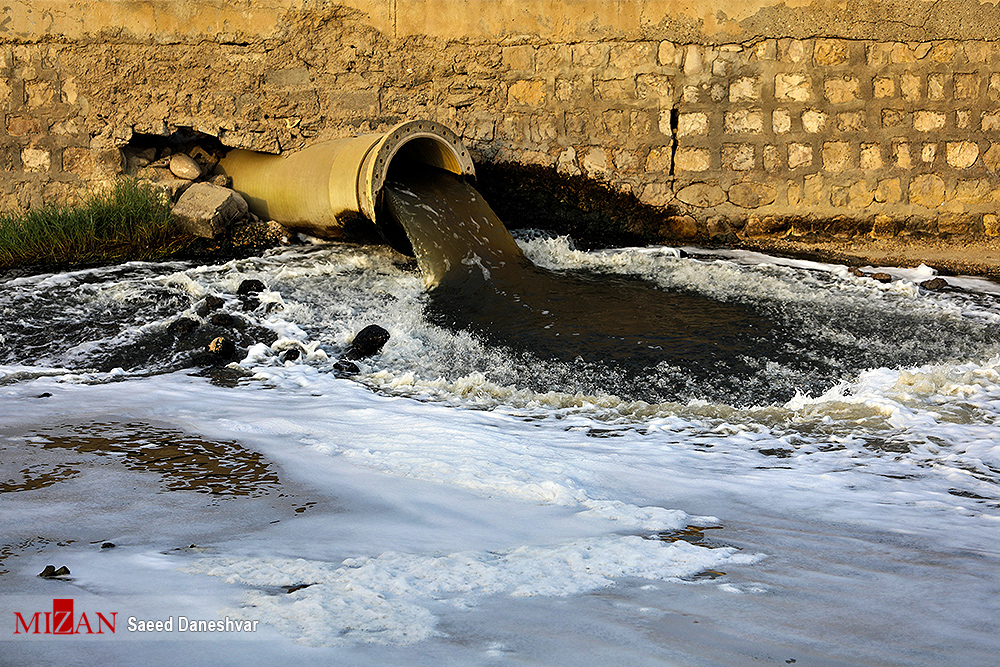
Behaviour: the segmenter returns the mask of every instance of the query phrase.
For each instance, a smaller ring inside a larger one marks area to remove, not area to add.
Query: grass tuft
[[[54,266],[112,263],[130,260],[149,260],[162,259],[184,248],[191,240],[177,232],[171,220],[170,207],[157,192],[132,178],[122,178],[105,191],[93,193],[78,206],[46,206],[18,214],[0,214],[0,270],[31,265]]]

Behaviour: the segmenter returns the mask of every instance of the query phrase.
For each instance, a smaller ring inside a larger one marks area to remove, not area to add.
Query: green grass
[[[170,207],[158,193],[133,179],[122,178],[106,191],[92,193],[78,206],[46,206],[18,214],[0,214],[0,269],[37,265],[42,266],[62,266],[76,264],[99,264],[133,260],[153,260],[168,256],[182,249],[191,239],[178,234],[171,221]]]

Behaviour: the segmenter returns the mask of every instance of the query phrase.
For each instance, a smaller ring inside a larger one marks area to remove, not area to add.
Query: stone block
[[[841,132],[857,132],[867,130],[865,115],[863,111],[840,112],[837,117],[837,129]]]
[[[879,203],[892,204],[898,203],[902,198],[902,190],[899,178],[883,179],[878,182],[875,193],[875,201]]]
[[[682,147],[677,150],[675,158],[675,168],[679,171],[689,171],[696,172],[707,171],[711,166],[711,155],[709,150],[705,148]]]
[[[987,236],[994,237],[1000,235],[1000,217],[994,214],[985,214],[982,219],[984,231]]]
[[[101,174],[93,154],[89,149],[81,147],[68,147],[62,150],[62,171],[72,173],[84,180],[93,180],[99,177]]]
[[[967,110],[956,110],[956,118],[955,122],[956,128],[967,130],[971,128],[971,111]]]
[[[845,40],[833,39],[817,39],[814,45],[813,58],[816,65],[821,66],[832,66],[844,64],[848,62],[850,57],[850,42]]]
[[[849,187],[838,185],[832,185],[830,192],[830,201],[832,206],[839,208],[847,207],[849,202]]]
[[[760,79],[756,77],[741,77],[731,83],[729,89],[729,102],[758,101],[761,99],[761,86]]]
[[[957,169],[965,169],[971,167],[977,160],[979,153],[979,148],[976,143],[968,141],[963,141],[959,142],[946,142],[946,160],[949,165]]]
[[[535,66],[536,48],[530,45],[502,46],[501,53],[504,71],[525,74],[530,74],[534,73]]]
[[[813,160],[813,147],[808,144],[793,143],[788,145],[788,159],[787,163],[789,168],[792,169],[811,165]]]
[[[508,104],[523,106],[540,107],[544,106],[545,100],[545,82],[540,80],[522,80],[511,82],[508,87]]]
[[[726,193],[721,187],[716,184],[702,183],[695,183],[683,188],[677,192],[676,198],[680,201],[691,206],[702,208],[707,208],[716,206],[726,201],[727,197]]]
[[[842,141],[833,141],[823,143],[823,167],[826,171],[837,172],[845,170],[851,167],[852,156],[850,143]]]
[[[605,67],[609,61],[610,51],[609,45],[605,43],[585,43],[572,44],[572,62],[574,66],[589,69],[595,69]]]
[[[922,110],[914,112],[913,125],[914,129],[920,132],[931,132],[943,129],[946,125],[946,114],[942,112]]]
[[[600,99],[609,102],[618,103],[630,100],[635,98],[636,91],[635,87],[636,83],[634,79],[629,79],[625,80],[603,80],[594,82],[594,91],[596,96]],[[544,82],[538,81],[533,83],[545,84]]]
[[[693,216],[687,215],[682,216],[670,216],[661,227],[660,234],[663,239],[673,239],[690,240],[698,237],[699,233],[696,221]]]
[[[655,147],[651,149],[645,162],[645,171],[655,173],[669,173],[671,165],[671,159],[672,149],[668,146],[663,147]],[[681,149],[677,151],[678,162],[680,157]],[[699,171],[707,169],[707,166],[703,169],[699,169]]]
[[[812,43],[804,40],[783,39],[778,42],[779,59],[782,61],[797,64],[806,62],[812,55]]]
[[[824,89],[825,95],[828,101],[834,104],[839,104],[856,101],[860,98],[860,84],[858,79],[854,77],[840,77],[827,79],[824,83]]]
[[[685,75],[690,76],[696,75],[702,72],[704,65],[700,46],[696,44],[688,44],[684,51],[683,64],[683,71]]]
[[[673,102],[674,89],[672,77],[656,74],[642,74],[636,77],[636,94],[639,99],[660,101],[662,107],[671,107]]]
[[[882,157],[881,146],[878,144],[862,144],[860,155],[860,168],[866,170],[874,170],[882,168],[884,164]]]
[[[930,54],[931,59],[935,62],[940,63],[948,63],[952,61],[956,54],[956,46],[954,42],[948,41],[943,41],[933,45]]]
[[[773,172],[781,168],[781,155],[778,146],[769,144],[764,146],[763,151],[763,165],[766,172]]]
[[[920,77],[908,72],[900,75],[900,94],[903,99],[911,102],[919,100],[921,96],[921,82]]]
[[[630,76],[645,69],[647,71],[655,64],[656,56],[656,44],[652,42],[626,42],[611,44],[609,51],[608,66],[608,74],[616,78]]]
[[[640,198],[642,202],[653,206],[664,207],[670,204],[674,200],[674,195],[670,183],[648,183],[643,187]]]
[[[233,222],[246,214],[248,209],[246,201],[237,192],[208,183],[196,183],[186,190],[172,210],[173,219],[179,228],[192,235],[209,238],[215,238],[226,230]]]
[[[682,92],[682,101],[686,103],[697,103],[700,96],[700,90],[698,86],[694,85],[688,85],[683,87]]]
[[[984,132],[994,132],[1000,130],[1000,111],[996,111],[992,112],[983,112],[981,119],[981,127]]]
[[[812,88],[810,79],[808,75],[803,73],[780,73],[775,75],[775,98],[780,101],[786,101],[805,102],[812,99]]]
[[[894,98],[896,94],[896,84],[894,79],[890,77],[878,77],[873,80],[873,94],[876,99]]]
[[[945,99],[946,74],[941,73],[933,73],[928,75],[927,84],[927,95],[929,100],[937,101]]]
[[[987,168],[994,172],[1000,171],[1000,144],[996,143],[991,143],[989,149],[983,154],[983,161]]]
[[[964,205],[981,205],[994,203],[994,192],[989,179],[964,179],[957,181],[953,198],[956,201]]]
[[[707,113],[702,112],[678,113],[678,120],[677,133],[678,137],[705,135],[708,133],[709,125],[709,118]]]
[[[758,133],[763,132],[763,115],[760,110],[742,109],[726,112],[724,118],[724,126],[725,132],[737,134]]]
[[[657,59],[660,65],[665,66],[670,66],[679,65],[678,59],[680,52],[675,44],[669,41],[661,41],[658,46],[657,55]]]
[[[802,127],[805,132],[812,133],[819,133],[825,131],[827,124],[827,113],[814,109],[810,109],[802,112]]]
[[[862,180],[851,183],[848,190],[848,206],[853,209],[858,210],[862,210],[867,208],[874,202],[876,191],[870,184]]]
[[[723,144],[722,149],[722,164],[723,168],[735,171],[749,171],[754,169],[754,146],[751,144]]]
[[[905,142],[895,143],[893,147],[893,152],[897,167],[904,169],[908,169],[912,168],[911,149],[910,144]]]
[[[980,77],[978,73],[956,73],[954,76],[954,98],[967,100],[971,99],[975,99],[979,97],[979,91]]]
[[[49,171],[51,164],[51,154],[48,150],[28,147],[21,150],[21,162],[24,169],[30,172],[45,172]]]
[[[788,181],[786,185],[786,198],[789,206],[797,206],[801,204],[803,195],[802,186],[798,181]]]
[[[758,182],[744,182],[732,186],[728,193],[729,201],[735,205],[744,208],[753,209],[773,203],[775,201],[777,193],[775,188],[767,184]]]
[[[944,210],[939,213],[937,222],[939,234],[959,236],[968,236],[974,234],[976,230],[976,218],[969,213],[961,210]]]
[[[925,163],[932,163],[936,157],[937,153],[937,143],[924,143],[921,148],[921,161]]]
[[[580,161],[581,168],[586,175],[593,178],[606,176],[609,172],[609,162],[607,153],[603,147],[590,147]]]
[[[945,200],[945,184],[942,178],[934,174],[922,174],[913,178],[908,189],[909,203],[931,209],[939,207]]]
[[[904,127],[909,125],[911,116],[909,112],[899,109],[883,109],[881,114],[882,126],[885,128],[891,128]]]
[[[777,109],[772,112],[772,129],[775,134],[785,134],[791,131],[791,114],[789,110],[785,109]]]
[[[8,134],[12,136],[19,136],[36,135],[41,132],[41,124],[38,118],[31,116],[12,116],[9,121],[7,127]]]

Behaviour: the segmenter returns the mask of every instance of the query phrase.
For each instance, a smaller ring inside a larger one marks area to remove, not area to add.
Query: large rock
[[[183,153],[172,155],[169,162],[169,168],[172,173],[179,178],[193,181],[199,178],[202,174],[202,168],[193,158]]]
[[[231,190],[208,183],[196,183],[187,189],[172,210],[174,219],[179,228],[192,235],[210,238],[214,238],[228,229],[231,223],[247,214],[248,206],[242,196]]]

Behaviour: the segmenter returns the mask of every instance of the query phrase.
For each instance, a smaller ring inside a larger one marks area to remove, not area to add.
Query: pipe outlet
[[[346,220],[360,215],[376,223],[384,184],[392,172],[419,169],[428,165],[446,170],[471,180],[475,179],[474,166],[468,151],[454,132],[437,122],[424,120],[402,122],[385,133],[368,134],[315,144],[300,151],[276,155],[238,149],[229,152],[219,165],[218,171],[232,177],[232,187],[246,199],[252,212],[261,218],[273,220],[291,229],[303,231],[322,238],[335,238],[340,236]]]

